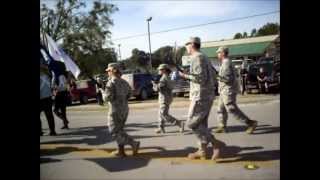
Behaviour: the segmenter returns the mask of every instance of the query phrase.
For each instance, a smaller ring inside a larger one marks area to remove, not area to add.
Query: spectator
[[[97,80],[95,82],[96,91],[98,104],[100,105],[104,105],[104,101],[103,100],[102,95],[104,87],[103,86],[103,82],[101,78],[99,77],[97,77]]]
[[[262,66],[259,70],[257,77],[258,81],[259,91],[260,93],[264,93],[264,92],[268,93],[269,91],[268,78],[263,67]]]
[[[53,82],[55,83],[55,88],[54,86],[55,94],[55,103],[54,112],[58,117],[62,119],[64,125],[63,126],[61,129],[69,129],[69,125],[68,127],[69,121],[67,120],[66,113],[66,108],[68,101],[68,93],[69,93],[67,89],[67,78],[66,80],[67,75],[67,71],[65,69],[64,72],[62,74],[58,75],[58,78],[54,78]]]
[[[57,135],[55,131],[55,127],[54,118],[52,110],[52,100],[51,83],[49,75],[48,67],[46,65],[42,64],[40,64],[40,113],[43,111],[45,114],[48,124],[50,131],[50,135],[53,136]],[[41,119],[40,120],[40,136],[42,136],[43,135]]]

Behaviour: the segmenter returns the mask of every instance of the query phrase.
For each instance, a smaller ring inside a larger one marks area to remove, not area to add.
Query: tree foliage
[[[49,35],[56,41],[61,42],[63,48],[75,61],[79,66],[82,72],[81,75],[86,77],[90,77],[94,74],[101,73],[108,63],[116,61],[115,50],[108,47],[112,44],[110,40],[111,36],[109,29],[113,24],[112,18],[111,20],[110,15],[118,10],[118,9],[115,5],[98,1],[70,0],[58,0],[53,8],[48,7],[44,4],[41,5],[40,12],[40,26],[41,30]],[[88,9],[87,7],[88,3],[92,3],[92,8]]]
[[[165,47],[161,47],[152,53],[152,64],[153,72],[161,63],[181,65],[182,64],[181,57],[185,55],[186,51],[185,47],[178,48],[175,52],[174,47],[170,46],[163,46]],[[124,66],[123,70],[124,69],[133,71],[138,70],[142,72],[150,71],[149,66],[149,53],[146,53],[136,48],[132,50],[132,53],[131,57],[121,62],[122,66]]]
[[[241,39],[242,38],[242,34],[240,33],[238,33],[234,35],[234,39]]]
[[[256,28],[252,29],[251,33],[249,37],[254,37],[270,35],[279,34],[280,32],[280,25],[277,23],[268,23],[266,24],[257,30],[255,29]],[[246,38],[248,37],[247,32],[242,33],[244,34],[238,33],[235,34],[233,39],[237,39]]]

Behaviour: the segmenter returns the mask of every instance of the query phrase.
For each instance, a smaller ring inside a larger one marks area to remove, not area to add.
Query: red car
[[[91,80],[80,80],[82,81],[77,81],[71,84],[70,87],[70,101],[71,103],[75,101],[80,101],[81,104],[87,104],[89,100],[90,99],[94,98],[95,99],[97,98],[97,94],[95,84],[95,82]]]

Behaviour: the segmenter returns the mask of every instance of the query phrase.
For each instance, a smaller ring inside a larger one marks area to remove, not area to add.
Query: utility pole
[[[147,20],[148,27],[148,31],[149,45],[149,54],[150,52],[149,56],[150,60],[149,58],[150,67],[150,70],[152,70],[152,64],[151,51],[151,47],[150,32],[150,23],[149,23],[152,19],[152,17],[149,17]]]
[[[121,62],[121,53],[120,48],[121,44],[118,44],[119,50],[119,59]]]

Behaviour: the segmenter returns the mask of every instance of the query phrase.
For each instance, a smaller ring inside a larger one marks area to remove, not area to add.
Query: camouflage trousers
[[[193,100],[192,98],[188,114],[187,125],[195,134],[199,142],[199,144],[207,144],[214,141],[214,137],[211,133],[211,131],[208,127],[208,119],[211,109],[213,103],[213,99],[209,98],[208,99],[198,100]]]
[[[243,123],[248,124],[250,120],[239,108],[236,103],[236,93],[228,94],[223,94],[221,93],[219,98],[218,105],[217,113],[218,119],[218,123],[219,127],[224,127],[227,125],[228,113],[232,114],[235,118],[236,119]]]
[[[124,130],[124,128],[128,115],[128,110],[125,109],[121,109],[121,112],[110,112],[108,116],[108,128],[109,132],[111,135],[112,140],[116,140],[117,144],[119,145],[123,145],[132,144],[133,140],[134,141],[132,137],[127,134]]]
[[[159,124],[157,125],[161,128],[162,127],[164,127],[165,122],[174,123],[178,122],[177,121],[177,119],[169,114],[169,108],[171,103],[169,102],[160,102],[159,114],[159,118],[158,120]]]

